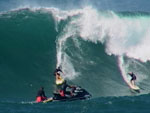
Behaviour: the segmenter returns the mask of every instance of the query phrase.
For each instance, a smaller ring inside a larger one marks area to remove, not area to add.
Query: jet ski
[[[58,101],[67,101],[82,100],[91,98],[91,94],[90,94],[84,89],[78,86],[76,86],[76,87],[72,94],[69,93],[71,92],[65,93],[65,96],[62,96],[58,93],[53,93],[54,96],[49,98],[48,99],[43,101],[43,103],[51,102]]]

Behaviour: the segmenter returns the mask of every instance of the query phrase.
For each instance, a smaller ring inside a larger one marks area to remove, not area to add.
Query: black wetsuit
[[[55,76],[57,72],[61,72],[63,71],[59,68],[57,68],[54,72],[54,76]]]
[[[65,94],[66,92],[67,87],[71,87],[66,83],[66,80],[62,86],[62,90],[64,91]]]
[[[38,96],[42,97],[46,97],[45,94],[44,90],[42,90],[40,89],[37,94],[37,98]]]
[[[129,73],[129,74],[132,78],[131,77],[131,81],[136,80],[136,77],[134,73]]]

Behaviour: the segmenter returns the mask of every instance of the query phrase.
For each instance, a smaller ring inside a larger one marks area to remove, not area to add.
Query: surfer
[[[55,69],[54,74],[55,77],[56,73],[58,73],[62,72],[63,73],[63,71],[62,71],[60,65],[59,67]]]
[[[135,86],[136,75],[132,72],[127,73],[131,76],[131,80],[130,81],[133,86]]]
[[[39,91],[37,92],[36,101],[37,102],[41,102],[47,99],[46,95],[45,97],[44,87],[40,87]]]
[[[56,79],[55,84],[56,82],[57,91],[60,95],[60,96],[64,97],[68,95],[68,94],[72,96],[73,96],[73,93],[75,89],[75,86],[71,86],[67,84],[67,81],[62,78],[59,72],[57,72],[55,73]],[[72,90],[70,92],[66,91],[67,88],[70,88]]]

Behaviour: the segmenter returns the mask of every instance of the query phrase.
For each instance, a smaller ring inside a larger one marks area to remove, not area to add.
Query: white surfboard
[[[127,82],[128,85],[131,89],[136,90],[140,90],[140,88],[136,85],[132,85],[131,82]]]
[[[52,102],[53,100],[53,98],[51,97],[43,101],[43,103]]]

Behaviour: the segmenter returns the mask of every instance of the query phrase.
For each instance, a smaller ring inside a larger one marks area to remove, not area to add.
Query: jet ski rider
[[[40,87],[39,91],[37,92],[36,101],[37,102],[41,102],[47,99],[46,95],[45,97],[44,87]]]

